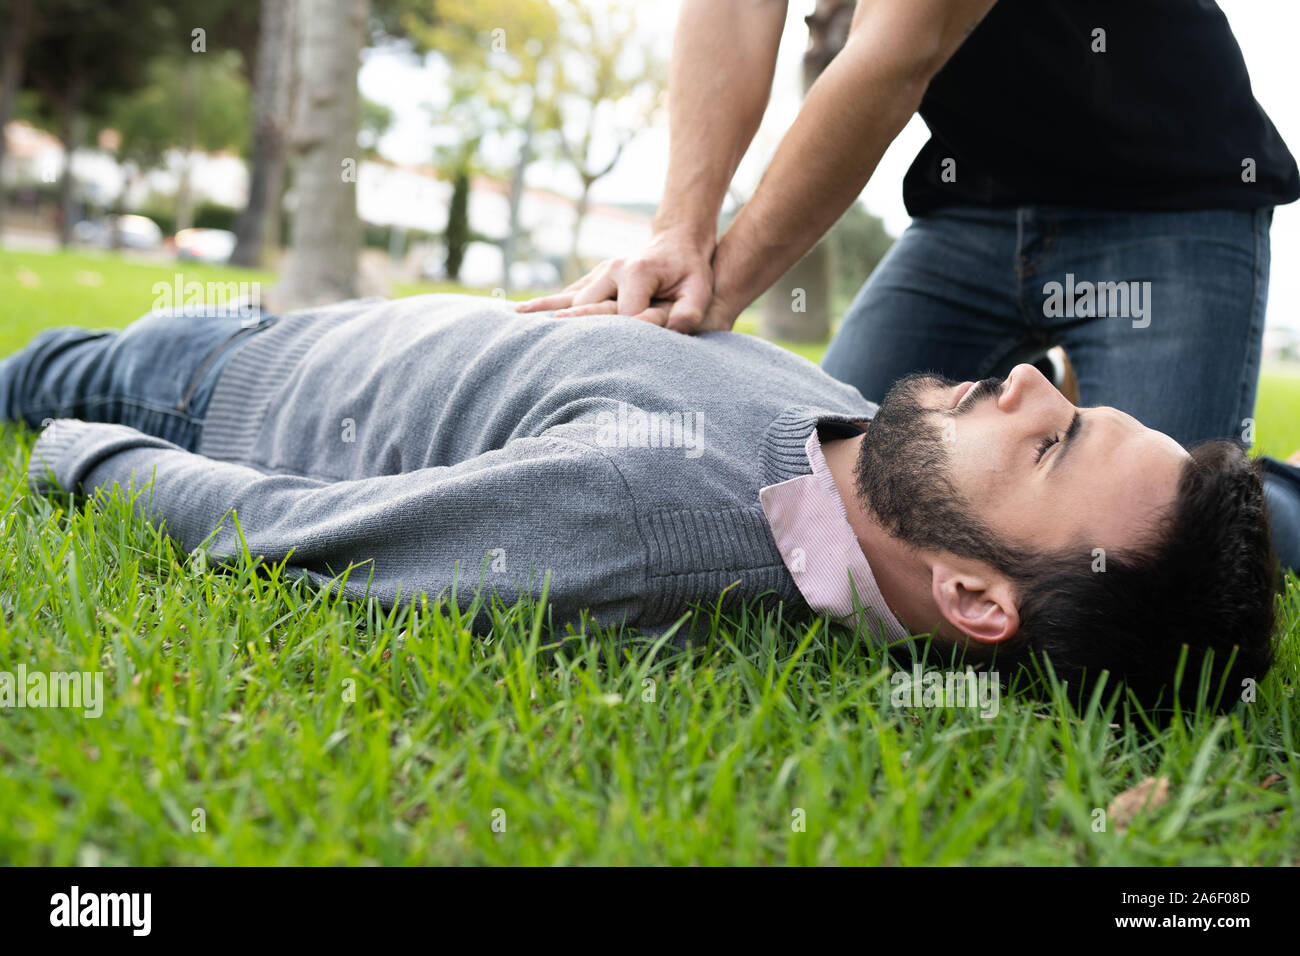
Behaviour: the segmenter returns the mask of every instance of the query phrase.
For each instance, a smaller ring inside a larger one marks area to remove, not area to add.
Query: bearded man
[[[1061,678],[1083,684],[1107,670],[1153,700],[1171,680],[1185,644],[1194,674],[1207,651],[1231,688],[1269,668],[1277,569],[1258,469],[1236,442],[1211,441],[1189,449],[1113,407],[1075,407],[1030,364],[1017,365],[1006,377],[961,383],[921,373],[903,378],[876,404],[804,359],[750,335],[719,331],[692,336],[615,315],[564,320],[547,311],[523,317],[493,298],[432,294],[394,301],[358,301],[278,316],[155,311],[122,332],[54,328],[0,364],[0,417],[45,428],[32,453],[28,478],[36,491],[134,490],[134,508],[185,547],[227,562],[247,551],[318,583],[393,605],[417,593],[446,594],[467,609],[482,585],[510,603],[546,592],[554,624],[590,618],[659,634],[699,604],[759,600],[804,615],[824,614],[892,646],[922,634],[975,660],[996,657],[999,667],[1046,655]]]

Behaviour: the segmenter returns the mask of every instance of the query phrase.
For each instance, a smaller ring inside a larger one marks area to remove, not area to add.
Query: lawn
[[[31,432],[0,429],[0,526],[5,544],[0,572],[0,670],[103,672],[102,715],[57,708],[0,710],[0,864],[340,864],[473,863],[1300,864],[1299,580],[1281,600],[1281,658],[1254,700],[1222,718],[1198,711],[1159,728],[1107,702],[1076,710],[1059,695],[1046,703],[1005,696],[991,720],[964,708],[901,708],[890,705],[890,664],[879,651],[822,622],[798,625],[747,608],[725,615],[703,607],[691,623],[700,641],[691,651],[666,653],[631,635],[547,628],[541,604],[480,608],[496,622],[490,639],[474,638],[455,605],[426,599],[390,612],[317,593],[250,559],[218,572],[178,550],[115,497],[77,503],[28,495],[24,475]],[[0,253],[0,356],[51,325],[122,326],[150,309],[155,281],[172,282],[174,268],[85,256]],[[1300,445],[1300,378],[1271,373],[1260,388],[1258,449],[1283,455]],[[1147,777],[1166,778],[1169,798],[1125,825],[1097,812]],[[256,279],[233,270],[185,269],[187,280]]]

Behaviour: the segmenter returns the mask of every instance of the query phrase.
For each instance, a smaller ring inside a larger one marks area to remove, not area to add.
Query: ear
[[[932,597],[939,612],[954,628],[981,644],[995,644],[1013,637],[1019,629],[1020,621],[1012,587],[1004,576],[978,562],[968,563],[942,557],[932,565]]]

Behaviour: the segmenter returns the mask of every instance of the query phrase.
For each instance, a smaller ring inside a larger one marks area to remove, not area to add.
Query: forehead
[[[1189,456],[1185,449],[1167,435],[1141,425],[1130,416],[1109,408],[1083,409],[1085,425],[1069,461],[1062,462],[1061,475],[1046,475],[1046,484],[1054,484],[1068,513],[1074,514],[1075,539],[1093,537],[1098,547],[1133,545],[1151,529],[1154,518],[1174,500],[1183,465]]]

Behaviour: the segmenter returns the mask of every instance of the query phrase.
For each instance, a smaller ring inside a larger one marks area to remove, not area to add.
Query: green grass
[[[1256,404],[1257,433],[1253,452],[1285,460],[1300,449],[1300,369],[1293,367],[1269,369],[1262,375]]]
[[[548,629],[537,605],[480,608],[495,621],[491,638],[474,637],[456,605],[423,600],[389,613],[315,592],[248,558],[221,572],[202,566],[138,519],[121,498],[98,495],[92,503],[30,496],[23,479],[31,432],[0,429],[0,613],[0,670],[103,671],[106,702],[100,718],[55,708],[0,710],[0,864],[482,863],[1300,864],[1300,704],[1297,700],[1300,581],[1281,600],[1282,653],[1254,702],[1220,718],[1199,712],[1157,728],[1110,705],[1074,709],[1060,697],[1043,703],[1004,697],[993,720],[956,708],[904,709],[889,705],[889,662],[863,642],[821,623],[793,625],[773,613],[699,611],[694,649],[668,652],[624,634]],[[49,325],[121,326],[149,309],[151,283],[173,270],[83,257],[0,254],[1,356]],[[1270,381],[1259,402],[1259,446],[1277,452],[1297,444],[1295,383]],[[1094,811],[1149,775],[1169,778],[1169,800],[1122,827],[1093,832]],[[19,266],[39,276],[40,288],[26,288],[14,278]],[[101,286],[77,285],[77,272],[99,270]]]

